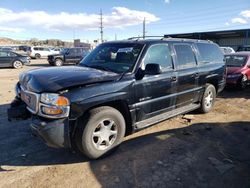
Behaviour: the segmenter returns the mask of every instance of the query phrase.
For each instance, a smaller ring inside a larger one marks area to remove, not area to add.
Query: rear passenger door
[[[175,43],[174,42],[173,47],[175,54],[175,58],[174,58],[177,69],[176,68],[177,74],[177,99],[176,103],[177,107],[181,107],[198,101],[198,84],[199,76],[196,59],[194,52],[194,50],[191,43]]]
[[[76,61],[75,62],[76,57],[75,59],[76,54],[76,50],[78,49],[74,48],[70,48],[68,51],[68,52],[65,57],[65,58],[68,64],[69,63],[75,63]]]
[[[0,51],[0,67],[6,67],[11,66],[11,57],[9,56],[8,55],[9,52],[4,51]]]
[[[175,83],[172,78],[176,77],[174,70],[172,58],[169,46],[166,42],[161,44],[156,44],[152,45],[148,48],[146,53],[142,61],[141,69],[144,69],[148,63],[149,64],[155,63],[160,65],[163,73],[156,75],[145,75],[142,80],[135,80],[135,90],[136,108],[139,109],[137,115],[137,122],[142,120],[147,119],[156,115],[162,113],[175,107],[175,94],[176,90]]]
[[[76,48],[76,52],[75,63],[78,64],[82,58],[83,56],[83,49],[81,48]]]

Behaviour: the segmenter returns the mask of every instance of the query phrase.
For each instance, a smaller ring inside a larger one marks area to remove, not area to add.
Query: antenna
[[[100,9],[100,31],[101,39],[101,43],[103,43],[103,27],[104,29],[103,24],[103,18],[102,9]]]

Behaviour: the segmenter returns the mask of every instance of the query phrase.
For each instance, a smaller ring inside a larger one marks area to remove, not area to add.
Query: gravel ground
[[[48,148],[37,138],[32,136],[29,127],[29,120],[16,121],[8,122],[6,111],[15,94],[13,88],[18,79],[19,73],[32,68],[44,68],[49,66],[46,60],[32,60],[31,65],[18,70],[6,68],[0,69],[0,187],[106,187],[204,187],[250,187],[250,87],[243,91],[232,90],[221,93],[218,97],[213,112],[204,115],[193,112],[187,115],[188,120],[180,116],[168,120],[136,133],[126,138],[124,142],[114,153],[107,157],[99,160],[91,161],[87,159],[80,154],[70,150]]]

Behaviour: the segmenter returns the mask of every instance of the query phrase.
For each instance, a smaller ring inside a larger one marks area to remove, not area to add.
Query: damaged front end
[[[27,110],[27,106],[25,102],[23,102],[17,95],[14,100],[11,102],[10,107],[7,111],[8,117],[8,119],[9,121],[14,120],[19,120],[23,119],[23,120],[27,119],[31,117],[31,113]]]
[[[69,114],[70,106],[70,102],[67,98],[55,93],[54,94],[48,93],[37,94],[37,93],[29,91],[22,86],[17,82],[16,89],[16,96],[10,106],[8,110],[8,120],[18,120],[31,118],[31,122],[30,126],[33,133],[37,136],[41,138],[48,146],[58,148],[67,148],[71,146],[69,124],[71,123],[68,118]]]

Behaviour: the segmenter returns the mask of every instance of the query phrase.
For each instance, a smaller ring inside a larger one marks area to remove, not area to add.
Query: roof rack
[[[163,36],[140,36],[136,37],[132,37],[127,39],[128,40],[137,40],[138,41],[140,39],[153,38],[161,38],[161,39],[165,37]]]

